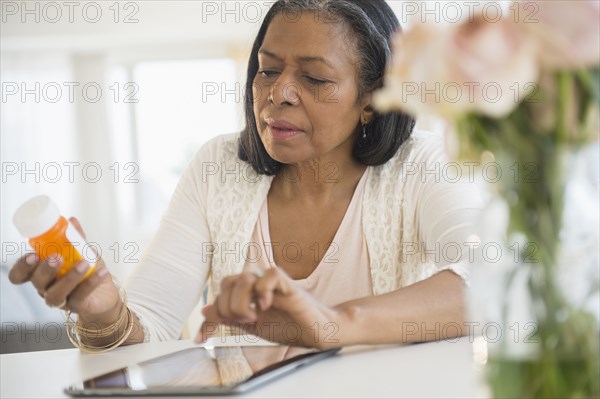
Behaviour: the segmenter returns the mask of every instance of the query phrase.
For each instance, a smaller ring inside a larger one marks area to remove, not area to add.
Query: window
[[[218,59],[140,62],[133,65],[129,71],[131,81],[120,88],[120,93],[129,98],[115,103],[112,114],[113,118],[114,152],[123,161],[119,166],[123,178],[137,184],[130,185],[120,184],[117,194],[121,220],[126,220],[142,229],[144,235],[154,232],[183,171],[201,145],[217,135],[232,133],[241,130],[241,118],[238,113],[238,107],[243,103],[241,85],[237,80],[236,64],[233,59]],[[127,76],[127,70],[115,68],[113,76]],[[127,133],[123,126],[132,126],[131,138],[127,138]],[[124,82],[128,79],[116,78],[110,81]]]

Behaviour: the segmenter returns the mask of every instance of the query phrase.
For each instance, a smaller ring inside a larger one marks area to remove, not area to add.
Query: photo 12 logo
[[[115,184],[122,183],[139,183],[139,178],[138,174],[140,169],[138,164],[134,162],[121,163],[117,162],[104,167],[100,164],[96,162],[88,162],[84,163],[78,162],[31,162],[33,163],[7,161],[1,163],[1,180],[3,184],[10,183],[19,182],[24,184],[30,182],[58,183],[63,182],[73,183],[78,182],[93,183],[97,183],[103,179],[111,179]]]
[[[53,2],[55,1],[2,1],[0,9],[2,23],[46,23],[50,24],[63,23],[90,23],[95,24],[104,20],[116,23],[139,23],[138,15],[140,7],[138,2],[124,1],[113,2],[105,1],[98,2],[90,1],[81,2],[75,1]]]
[[[136,97],[139,91],[138,85],[133,82],[125,82],[127,83],[115,82],[104,86],[96,82],[88,82],[84,83],[76,82],[25,82],[3,81],[1,85],[1,97],[2,103],[7,103],[13,101],[24,103],[32,102],[39,103],[43,102],[48,103],[56,103],[63,102],[74,103],[77,101],[82,101],[88,103],[98,103],[102,98],[105,92],[108,92],[111,100],[115,103],[138,103],[139,101]]]
[[[1,243],[1,262],[7,263],[32,253],[32,248],[43,259],[47,259],[54,254],[58,253],[66,254],[69,259],[75,259],[74,251],[76,251],[89,261],[95,263],[101,258],[115,264],[136,264],[139,262],[141,253],[140,246],[137,242],[130,241],[126,242],[114,242],[104,248],[99,243],[91,241],[82,242],[70,241],[61,245],[55,242],[49,242],[45,244],[37,244],[33,247],[24,241],[16,242],[5,241]]]
[[[461,23],[466,21],[471,22],[477,19],[483,20],[489,23],[494,23],[499,21],[503,18],[510,18],[516,23],[535,23],[539,22],[536,16],[539,11],[539,4],[534,1],[521,1],[512,3],[507,1],[497,2],[499,1],[436,1],[429,0],[425,1],[401,1],[399,17],[402,24],[406,24],[410,22],[429,23]]]

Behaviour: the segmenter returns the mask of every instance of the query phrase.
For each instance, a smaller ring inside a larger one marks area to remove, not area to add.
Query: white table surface
[[[453,342],[444,341],[421,344],[392,346],[361,346],[345,348],[337,355],[301,369],[248,393],[245,397],[362,397],[386,398],[391,397],[431,398],[436,397],[469,398],[481,396],[479,373],[480,366],[474,360],[472,338],[465,337]],[[1,355],[1,393],[0,398],[68,397],[62,392],[65,386],[143,360],[195,346],[191,341],[173,341],[169,342],[142,344],[120,348],[108,353],[95,355],[85,354],[73,349]],[[218,339],[206,343],[210,345],[236,344]]]

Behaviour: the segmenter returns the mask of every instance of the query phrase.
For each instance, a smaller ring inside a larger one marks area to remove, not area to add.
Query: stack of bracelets
[[[127,304],[125,292],[115,281],[115,285],[119,288],[122,306],[121,310],[117,319],[113,324],[103,328],[99,328],[93,323],[89,323],[85,326],[78,320],[73,320],[71,311],[65,311],[65,322],[67,335],[72,344],[83,352],[90,353],[101,353],[109,351],[121,345],[130,335],[133,329],[134,324],[133,315]],[[92,346],[84,342],[107,338],[119,332],[124,331],[121,335],[108,344],[100,346]]]

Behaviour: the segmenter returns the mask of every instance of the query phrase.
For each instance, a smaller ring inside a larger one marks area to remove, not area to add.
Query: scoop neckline
[[[359,192],[363,192],[363,187],[365,184],[370,168],[367,167],[356,186],[351,199],[347,207],[344,215],[333,238],[332,243],[335,243],[340,233],[347,223],[349,223],[349,210],[353,208],[357,199]],[[271,239],[269,222],[270,222],[268,211],[268,198],[265,198],[261,211],[260,219],[266,223],[261,223],[261,233],[263,237],[263,243],[270,243]],[[294,279],[292,280],[299,283],[306,282],[310,283],[320,272],[322,268],[323,260],[326,259],[333,247],[330,245],[316,267],[306,278],[300,279]],[[279,267],[275,264],[273,250],[273,246],[269,245],[267,249],[268,253],[268,262],[270,267]]]

